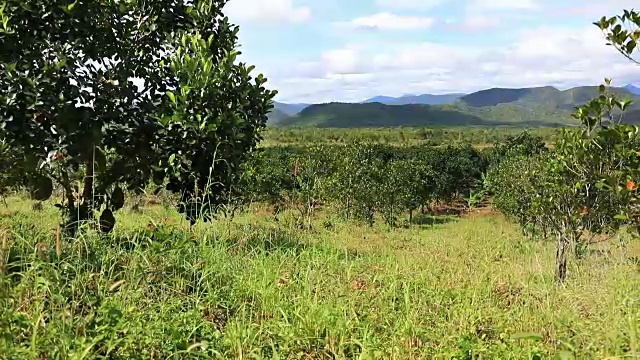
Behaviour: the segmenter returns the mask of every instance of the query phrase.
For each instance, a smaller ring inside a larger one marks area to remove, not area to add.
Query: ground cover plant
[[[313,230],[301,231],[294,220],[295,210],[283,211],[278,222],[259,207],[232,220],[198,225],[191,230],[180,214],[152,201],[140,213],[123,208],[113,234],[87,234],[73,243],[63,243],[59,257],[56,253],[56,208],[46,202],[42,212],[33,213],[28,200],[11,198],[8,207],[1,209],[5,257],[0,305],[0,347],[4,358],[222,358],[376,359],[571,358],[582,359],[632,356],[639,351],[640,242],[627,236],[592,247],[590,256],[569,264],[570,278],[562,288],[555,284],[554,242],[532,241],[522,236],[515,226],[494,213],[474,212],[464,216],[424,216],[419,224],[391,231],[383,224],[371,226],[344,220],[329,209],[319,210],[312,219]]]

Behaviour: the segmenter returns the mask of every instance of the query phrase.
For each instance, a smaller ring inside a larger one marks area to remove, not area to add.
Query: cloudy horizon
[[[601,84],[605,78],[612,78],[615,85],[636,84],[640,81],[640,66],[627,60],[606,42],[602,33],[593,23],[601,17],[620,14],[623,9],[631,9],[635,1],[625,0],[371,0],[229,0],[224,13],[240,28],[241,60],[253,65],[268,78],[268,87],[279,91],[276,101],[301,103],[339,101],[360,101],[377,95],[398,96],[409,94],[467,93],[493,87],[510,87],[554,86],[563,89],[576,86]]]

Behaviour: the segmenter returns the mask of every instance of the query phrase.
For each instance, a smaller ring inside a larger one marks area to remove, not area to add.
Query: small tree
[[[38,174],[31,185],[40,200],[50,197],[55,183],[62,187],[65,199],[59,205],[65,212],[67,229],[74,233],[80,221],[91,219],[101,209],[100,224],[103,231],[110,231],[116,223],[112,213],[124,205],[124,188],[140,192],[151,178],[159,184],[168,181],[167,189],[181,194],[180,210],[193,222],[200,216],[209,214],[226,201],[240,165],[259,139],[258,130],[263,127],[275,93],[264,88],[265,79],[260,75],[253,79],[250,75],[252,68],[236,61],[237,27],[230,24],[221,11],[227,0],[202,0],[189,2],[166,0],[147,2],[111,0],[78,0],[74,2],[58,0],[2,0],[0,4],[0,42],[4,45],[0,57],[0,126],[11,147],[24,154],[23,169]],[[142,82],[141,86],[134,84],[136,78]]]
[[[510,196],[516,198],[518,187],[524,188],[519,200],[502,202],[503,209],[512,214],[522,213],[527,222],[533,220],[546,232],[555,235],[557,240],[556,255],[556,277],[559,282],[565,282],[567,275],[567,257],[572,247],[578,256],[586,235],[613,234],[626,224],[636,222],[638,205],[637,183],[640,176],[640,139],[638,127],[622,123],[624,113],[630,104],[630,100],[621,100],[617,94],[608,90],[610,79],[599,87],[600,95],[583,106],[577,108],[574,117],[581,121],[582,128],[578,130],[566,129],[561,132],[554,149],[548,156],[544,156],[538,165],[526,168],[525,176],[516,176],[517,167],[511,169],[512,179],[520,183],[514,188],[507,185],[496,193],[499,199],[509,200]],[[640,37],[640,15],[633,11],[625,11],[623,16],[602,19],[596,24],[605,32],[610,43],[628,58],[637,47],[637,42]],[[631,30],[624,29],[623,25],[636,26]]]
[[[539,154],[545,152],[547,149],[545,143],[541,137],[530,134],[527,130],[515,136],[510,136],[502,142],[496,143],[490,155],[490,161],[491,165],[496,165],[506,158],[518,156],[529,156]]]
[[[520,226],[524,234],[532,237],[538,234],[540,226],[537,212],[532,207],[536,197],[540,196],[537,183],[542,180],[539,176],[546,176],[542,169],[547,159],[544,155],[529,156],[520,155],[507,157],[489,169],[485,178],[485,189],[493,195],[492,206],[501,212]],[[544,228],[542,228],[544,238],[545,237]]]

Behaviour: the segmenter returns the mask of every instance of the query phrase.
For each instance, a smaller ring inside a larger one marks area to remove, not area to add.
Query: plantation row
[[[506,141],[487,149],[477,150],[469,144],[456,146],[434,147],[426,145],[398,146],[384,144],[362,143],[347,145],[333,145],[325,144],[306,146],[269,147],[258,150],[245,164],[239,185],[236,189],[236,203],[262,202],[272,205],[276,213],[286,207],[296,207],[299,211],[301,220],[308,219],[317,205],[329,202],[338,208],[344,216],[373,224],[378,214],[387,225],[396,226],[402,216],[408,215],[410,224],[416,210],[428,211],[435,205],[457,205],[464,201],[468,207],[485,200],[487,194],[484,184],[484,174],[508,157],[533,155],[546,149],[542,138],[524,132],[518,135],[506,137]]]
[[[327,143],[350,144],[357,142],[370,142],[400,145],[406,145],[419,144],[436,146],[451,145],[463,145],[468,143],[482,147],[505,141],[510,137],[516,136],[526,129],[510,127],[453,127],[407,128],[401,127],[389,128],[296,128],[270,126],[265,129],[263,144],[274,145],[325,144]],[[546,143],[553,143],[557,128],[532,128],[525,130],[535,135],[542,137]]]
[[[607,114],[624,111],[628,104],[602,86],[602,95],[576,111],[575,115],[583,124],[582,128],[561,130],[552,149],[546,148],[542,138],[523,133],[482,151],[466,146],[431,147],[424,145],[404,147],[376,144],[268,148],[250,159],[241,182],[245,201],[261,201],[273,204],[276,210],[285,205],[298,207],[302,219],[308,218],[318,202],[332,202],[347,218],[355,218],[373,224],[377,214],[389,225],[396,226],[401,217],[408,213],[410,222],[415,210],[427,211],[435,204],[459,203],[464,199],[469,206],[489,198],[493,206],[518,224],[528,236],[557,240],[557,277],[561,282],[566,278],[569,253],[581,257],[587,246],[595,240],[604,241],[616,235],[624,228],[640,228],[640,203],[637,183],[640,179],[640,137],[638,128],[632,125],[603,123]]]
[[[479,150],[469,144],[441,147],[424,145],[402,146],[374,143],[358,143],[349,145],[331,144],[316,144],[308,146],[276,146],[256,149],[238,171],[236,180],[225,193],[225,199],[216,210],[224,212],[231,206],[238,208],[254,203],[265,203],[272,206],[275,213],[292,206],[300,211],[300,220],[308,219],[318,205],[331,203],[347,218],[357,219],[372,224],[378,214],[388,225],[396,226],[400,217],[408,214],[410,223],[415,211],[419,209],[423,214],[433,206],[466,201],[469,206],[484,199],[483,178],[488,169],[506,157],[515,154],[532,154],[545,147],[542,138],[524,132],[519,135],[508,137],[506,142],[496,144],[491,148]],[[0,178],[0,195],[9,191],[27,190],[34,200],[41,201],[62,196],[65,189],[50,177],[37,172],[25,173],[17,165],[23,158],[10,148],[0,146],[2,174]],[[126,197],[130,202],[133,195],[163,190],[169,197],[179,201],[179,211],[184,212],[181,202],[191,203],[172,195],[174,183],[171,176],[155,175],[149,184],[134,183],[127,187],[115,187],[107,202],[117,210],[122,208]],[[116,162],[116,158],[109,156],[103,161]],[[94,173],[97,177],[104,175],[97,168]]]
[[[306,147],[274,147],[263,149],[247,162],[240,187],[244,202],[265,202],[273,205],[276,212],[285,206],[295,206],[300,212],[301,218],[308,218],[318,204],[329,202],[337,206],[340,212],[347,218],[353,218],[373,224],[376,215],[380,215],[388,225],[396,226],[400,216],[408,213],[410,217],[418,209],[427,210],[432,204],[451,202],[467,195],[479,185],[488,165],[488,159],[469,145],[456,147],[435,148],[426,146],[399,147],[379,144],[358,144],[349,146],[333,145],[322,145]]]

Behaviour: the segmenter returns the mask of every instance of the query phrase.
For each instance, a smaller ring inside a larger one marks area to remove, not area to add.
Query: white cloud
[[[469,92],[492,87],[520,87],[553,85],[561,88],[601,83],[605,77],[611,77],[617,85],[622,85],[640,78],[640,66],[631,63],[605,44],[602,33],[594,26],[582,29],[538,27],[519,32],[516,41],[502,46],[472,46],[429,43],[375,43],[356,45],[324,53],[317,61],[306,63],[306,73],[291,74],[274,83],[281,91],[282,101],[357,101],[376,95],[399,95],[409,93]]]
[[[621,14],[624,9],[628,9],[637,8],[638,4],[637,0],[568,0],[554,4],[550,4],[546,15],[565,18],[568,16],[586,16],[593,17],[593,20],[597,20],[602,16],[612,16]]]
[[[537,0],[469,0],[469,8],[477,9],[490,10],[502,10],[525,9],[535,9],[541,7]]]
[[[339,23],[337,25],[355,29],[368,29],[391,30],[402,30],[423,29],[431,27],[434,23],[434,18],[426,17],[399,16],[386,12],[382,12],[371,15],[355,18],[347,22]]]
[[[494,16],[490,16],[479,14],[468,14],[461,22],[449,22],[449,24],[461,30],[468,32],[473,32],[482,30],[493,29],[500,27],[502,25],[502,21],[498,17]]]
[[[309,7],[303,6],[295,6],[292,0],[230,0],[225,6],[224,10],[226,15],[233,21],[241,22],[264,23],[280,23],[284,22],[291,23],[302,23],[307,21],[311,15],[311,11]]]
[[[339,75],[352,74],[357,74],[365,72],[366,69],[362,69],[365,65],[365,61],[362,57],[358,46],[348,46],[344,48],[328,51],[322,54],[322,60],[314,65],[318,66],[321,65],[321,69],[325,70],[325,75],[330,76],[333,74]]]
[[[443,4],[448,0],[376,0],[376,5],[383,8],[404,9],[429,9]]]

